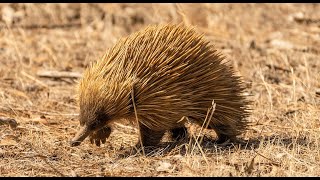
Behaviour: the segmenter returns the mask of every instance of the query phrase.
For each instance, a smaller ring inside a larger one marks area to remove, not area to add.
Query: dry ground
[[[0,116],[17,119],[18,127],[13,129],[6,125],[0,126],[0,176],[6,176],[320,176],[320,58],[320,4],[127,4],[0,4]],[[78,130],[78,109],[75,99],[75,90],[76,78],[48,78],[39,76],[39,71],[64,71],[82,73],[88,64],[102,56],[106,49],[112,46],[117,39],[150,24],[173,22],[182,22],[196,25],[199,32],[205,33],[206,37],[213,42],[218,50],[224,53],[244,79],[253,100],[251,121],[253,125],[247,133],[240,137],[245,143],[226,146],[220,145],[205,139],[200,147],[189,144],[187,139],[174,146],[170,142],[151,152],[149,156],[133,155],[127,158],[117,158],[120,149],[135,144],[137,137],[137,130],[128,126],[119,124],[114,127],[114,131],[106,145],[99,147],[90,144],[88,140],[77,147],[69,147],[69,141]]]

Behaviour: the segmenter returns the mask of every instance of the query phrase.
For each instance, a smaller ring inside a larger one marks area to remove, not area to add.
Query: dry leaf
[[[14,136],[10,135],[5,135],[4,137],[0,139],[0,146],[3,146],[16,145],[18,144],[16,141]]]

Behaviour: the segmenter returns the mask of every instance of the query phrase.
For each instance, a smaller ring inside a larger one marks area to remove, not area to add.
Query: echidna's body
[[[159,142],[163,134],[167,130],[177,131],[184,126],[185,121],[180,121],[183,115],[200,124],[204,121],[213,99],[216,104],[216,109],[208,127],[216,131],[220,139],[233,138],[246,130],[248,111],[248,102],[242,94],[243,90],[239,77],[234,75],[232,67],[222,62],[223,58],[216,51],[213,46],[192,28],[181,25],[166,25],[164,26],[152,26],[131,35],[121,40],[103,56],[104,57],[86,70],[79,87],[80,123],[83,127],[73,140],[72,144],[77,145],[89,135],[98,144],[106,138],[111,131],[106,128],[110,121],[122,118],[127,118],[135,121],[135,113],[132,98],[132,88],[134,92],[134,99],[140,127],[141,137],[144,145],[153,145]]]

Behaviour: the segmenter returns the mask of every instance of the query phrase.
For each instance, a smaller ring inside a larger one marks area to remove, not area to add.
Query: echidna
[[[203,35],[196,32],[193,27],[186,26],[182,24],[152,25],[145,29],[132,34],[120,40],[98,61],[87,68],[79,84],[80,123],[81,129],[71,141],[71,146],[77,146],[89,135],[91,143],[95,142],[99,147],[100,141],[104,144],[111,131],[110,122],[125,118],[132,121],[136,121],[136,113],[139,124],[141,141],[144,146],[152,146],[157,144],[168,129],[176,136],[184,130],[185,121],[184,116],[202,126],[213,99],[216,104],[216,108],[208,128],[215,130],[218,136],[218,140],[222,142],[228,139],[234,140],[238,136],[245,131],[248,123],[246,119],[249,114],[249,102],[243,94],[244,89],[240,77],[235,75],[232,66],[223,61],[224,57],[214,49],[210,42],[204,39]]]

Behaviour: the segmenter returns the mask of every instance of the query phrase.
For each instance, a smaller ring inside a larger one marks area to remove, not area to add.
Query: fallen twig
[[[37,74],[37,76],[41,77],[52,78],[80,78],[82,75],[80,73],[76,72],[60,71],[38,71]]]
[[[292,72],[290,70],[283,68],[279,66],[268,64],[266,64],[267,67],[271,69],[280,70],[286,72]]]
[[[317,24],[315,23],[320,23],[320,19],[305,18],[301,17],[303,18],[297,17],[294,18],[294,19],[297,23],[301,23],[312,24],[312,23]]]
[[[48,85],[47,85],[41,81],[30,75],[23,71],[22,70],[21,74],[30,79],[36,82],[46,88],[48,88]]]
[[[277,162],[259,153],[255,150],[253,150],[256,154],[268,160],[274,165],[278,167],[282,164],[279,162]]]
[[[0,29],[9,28],[13,29],[14,28],[31,29],[50,29],[63,28],[80,27],[81,25],[81,23],[69,23],[67,24],[41,24],[43,25],[39,24],[25,25],[14,25],[8,26],[4,25],[0,26]]]

